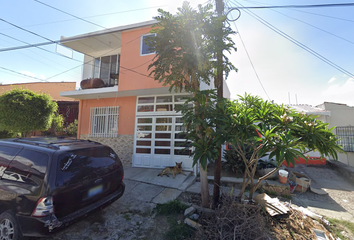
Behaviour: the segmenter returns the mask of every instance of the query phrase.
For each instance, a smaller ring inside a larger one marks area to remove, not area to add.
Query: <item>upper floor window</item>
[[[113,86],[117,84],[118,84],[118,80],[119,66],[120,55],[113,55],[109,56],[106,56],[97,58],[96,57],[94,61],[93,76],[95,78],[99,78],[103,80],[106,86]]]
[[[344,151],[349,152],[354,152],[354,126],[347,126],[343,127],[336,127],[336,135],[337,135],[339,140],[338,143],[338,144],[342,146]]]
[[[140,55],[142,56],[146,55],[155,54],[155,51],[149,47],[146,43],[148,37],[152,37],[157,35],[155,34],[146,34],[141,36]]]

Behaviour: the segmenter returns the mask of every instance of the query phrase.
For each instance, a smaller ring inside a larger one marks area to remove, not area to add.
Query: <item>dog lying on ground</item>
[[[182,162],[178,163],[176,161],[176,166],[172,167],[167,167],[162,170],[157,176],[161,176],[166,175],[168,178],[170,173],[174,174],[173,175],[173,178],[175,178],[175,175],[178,174],[182,174],[186,176],[186,174],[182,172]]]

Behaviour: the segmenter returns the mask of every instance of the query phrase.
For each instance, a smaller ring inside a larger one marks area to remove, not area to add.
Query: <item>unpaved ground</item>
[[[73,240],[78,239],[82,240],[105,239],[118,239],[122,240],[145,239],[163,240],[168,224],[164,217],[154,217],[153,210],[156,205],[148,201],[141,200],[140,196],[147,193],[143,189],[137,189],[134,181],[125,180],[126,186],[126,191],[122,198],[117,201],[107,208],[94,214],[62,231],[46,239],[57,240]],[[354,186],[343,178],[334,170],[326,166],[314,167],[308,167],[299,165],[291,170],[306,174],[312,179],[311,186],[324,189],[329,195],[319,195],[309,192],[296,194],[292,199],[291,202],[297,205],[307,207],[312,211],[325,216],[352,221],[354,222]],[[223,192],[230,191],[230,188],[222,187]],[[181,201],[188,201],[186,197],[180,196]]]
[[[95,240],[99,239],[116,240],[136,240],[140,239],[147,240],[154,239],[159,240],[163,240],[163,234],[168,225],[166,221],[162,220],[161,217],[156,218],[153,213],[156,204],[143,200],[140,195],[149,194],[138,188],[135,181],[125,180],[126,190],[123,196],[111,205],[106,208],[91,215],[67,228],[62,231],[55,234],[49,238],[42,238],[37,240]]]
[[[333,218],[346,220],[354,222],[354,184],[346,180],[346,178],[342,177],[340,173],[332,169],[328,166],[314,166],[298,165],[294,168],[289,168],[289,170],[299,172],[307,175],[311,180],[311,187],[325,190],[329,194],[325,195],[318,195],[309,191],[305,193],[297,193],[295,197],[293,197],[292,202],[303,207],[307,207],[312,211],[318,214]]]

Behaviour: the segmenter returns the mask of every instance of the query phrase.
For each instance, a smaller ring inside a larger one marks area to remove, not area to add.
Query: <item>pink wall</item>
[[[80,125],[78,131],[78,135],[85,134],[89,134],[89,130],[90,108],[93,107],[102,107],[115,106],[119,106],[119,115],[118,130],[118,134],[122,135],[127,134],[131,135],[134,134],[135,115],[136,98],[135,96],[131,97],[110,98],[102,99],[80,100],[80,112],[79,121]]]
[[[162,84],[152,78],[145,76],[140,74],[148,75],[150,71],[148,71],[148,67],[152,60],[155,55],[140,56],[140,47],[141,35],[149,33],[151,27],[146,27],[144,28],[131,30],[122,33],[121,42],[122,43],[121,48],[120,69],[119,84],[119,91],[133,90],[138,89],[143,89],[156,88],[163,87]],[[126,70],[131,68],[133,71]]]

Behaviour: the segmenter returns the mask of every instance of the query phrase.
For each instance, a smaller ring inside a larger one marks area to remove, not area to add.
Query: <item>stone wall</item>
[[[118,135],[118,137],[108,138],[90,137],[87,135],[80,135],[80,139],[89,140],[99,142],[105,145],[109,146],[117,153],[123,164],[123,166],[132,166],[132,160],[134,141],[134,135]]]

